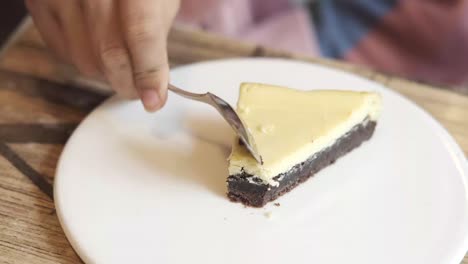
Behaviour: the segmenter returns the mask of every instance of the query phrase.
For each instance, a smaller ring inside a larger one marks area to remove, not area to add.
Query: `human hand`
[[[26,5],[35,23],[45,42],[63,59],[75,65],[81,73],[88,76],[105,78],[118,95],[128,98],[141,98],[146,111],[156,111],[163,106],[167,98],[167,85],[169,81],[169,71],[166,42],[170,27],[179,7],[179,0],[26,0]]]

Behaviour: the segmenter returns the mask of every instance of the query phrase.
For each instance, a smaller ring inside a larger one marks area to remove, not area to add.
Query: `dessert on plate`
[[[381,98],[379,94],[372,92],[367,92],[332,90],[321,90],[303,91],[283,87],[253,83],[242,83],[237,108],[237,112],[251,133],[255,141],[258,153],[261,157],[263,164],[258,163],[251,155],[239,140],[235,140],[229,160],[228,197],[233,201],[237,201],[249,206],[261,207],[292,189],[309,178],[323,168],[333,163],[339,158],[360,145],[371,137],[375,129],[381,108]]]

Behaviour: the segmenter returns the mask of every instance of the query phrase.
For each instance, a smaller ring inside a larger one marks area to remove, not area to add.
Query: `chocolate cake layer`
[[[335,162],[340,157],[344,155],[360,145],[364,141],[368,140],[372,135],[376,126],[376,122],[366,120],[362,123],[357,125],[347,133],[340,138],[331,146],[315,154],[302,163],[296,165],[287,172],[278,175],[274,179],[279,182],[279,186],[273,186],[265,184],[259,179],[251,175],[244,172],[240,174],[230,175],[227,180],[228,184],[228,196],[231,201],[240,202],[248,206],[257,207],[261,207],[285,193],[289,191],[312,176],[321,169]]]

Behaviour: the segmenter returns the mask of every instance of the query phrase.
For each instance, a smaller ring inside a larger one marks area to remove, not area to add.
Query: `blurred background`
[[[385,73],[404,77],[468,93],[468,1],[460,0],[323,0],[182,0],[181,8],[175,23],[180,27],[211,32],[231,39],[316,57],[323,57],[341,60],[371,68]],[[10,32],[26,14],[21,0],[4,0],[0,5],[0,41],[5,40]]]

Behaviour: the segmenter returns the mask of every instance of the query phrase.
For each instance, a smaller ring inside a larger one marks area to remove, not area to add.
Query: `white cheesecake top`
[[[263,161],[263,165],[257,163],[244,147],[239,145],[236,140],[230,157],[229,174],[234,175],[244,171],[260,179],[265,183],[275,186],[279,184],[272,178],[279,174],[288,171],[296,164],[306,160],[315,153],[320,151],[330,146],[339,138],[349,131],[356,125],[367,119],[375,121],[379,117],[381,106],[381,98],[377,93],[333,90],[321,90],[303,91],[269,85],[250,83],[243,83],[241,87],[237,108],[237,112],[250,131],[256,143],[258,152]]]

